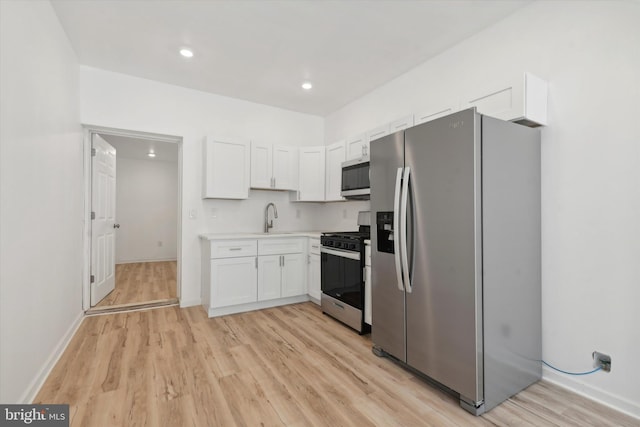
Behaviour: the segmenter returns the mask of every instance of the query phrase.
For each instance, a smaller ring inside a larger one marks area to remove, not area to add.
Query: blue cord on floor
[[[576,375],[576,376],[593,374],[594,373],[601,370],[603,368],[601,367],[597,367],[596,369],[586,372],[575,373],[573,372],[568,372],[557,368],[542,360],[542,363],[550,368],[562,373],[570,375]]]

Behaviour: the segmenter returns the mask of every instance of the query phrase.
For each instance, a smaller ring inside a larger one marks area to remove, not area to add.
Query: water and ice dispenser
[[[394,215],[393,210],[389,212],[376,212],[376,221],[377,243],[377,249],[379,252],[390,253],[394,253],[394,238],[393,221]]]

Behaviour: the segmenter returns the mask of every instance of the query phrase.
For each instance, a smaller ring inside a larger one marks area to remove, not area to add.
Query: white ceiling
[[[82,64],[214,93],[322,116],[330,113],[505,17],[530,2],[517,0],[415,1],[321,1],[299,0],[221,1],[51,0],[56,12]],[[184,46],[192,48],[196,56],[186,60],[177,53]],[[315,85],[311,91],[304,91],[300,85],[307,79]]]
[[[178,143],[173,143],[165,142],[142,139],[122,136],[100,134],[100,136],[115,148],[117,158],[129,158],[143,160],[173,162],[178,162]],[[148,157],[149,150],[153,150],[157,157],[152,158]]]

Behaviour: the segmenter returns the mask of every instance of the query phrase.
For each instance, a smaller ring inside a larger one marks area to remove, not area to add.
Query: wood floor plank
[[[144,262],[138,263],[116,264],[115,269],[115,289],[94,307],[101,308],[124,304],[142,303],[151,301],[166,300],[177,298],[176,276],[177,266],[177,261],[159,261],[155,262]]]
[[[86,318],[36,397],[36,403],[70,403],[70,426],[257,426],[405,426],[409,427],[426,426],[638,426],[636,420],[544,381],[537,383],[480,417],[473,416],[462,409],[456,399],[387,358],[380,358],[372,354],[370,337],[359,335],[322,313],[313,303],[294,305],[210,319],[201,307],[185,308],[169,307],[152,310],[113,314]]]
[[[302,410],[285,384],[277,380],[264,365],[254,363],[259,358],[254,349],[251,345],[236,346],[232,351],[240,366],[244,366],[248,371],[263,388],[269,402],[277,413],[280,420],[286,425],[311,425],[312,423]]]

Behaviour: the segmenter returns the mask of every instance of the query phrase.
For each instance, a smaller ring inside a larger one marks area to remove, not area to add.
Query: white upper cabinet
[[[297,189],[297,178],[298,162],[297,149],[293,147],[281,146],[251,141],[251,187],[261,189],[286,190],[293,190]]]
[[[340,141],[326,147],[326,166],[325,189],[325,201],[339,201],[344,199],[341,195],[342,164],[346,159],[345,141]]]
[[[408,115],[395,120],[390,123],[379,126],[364,133],[353,136],[345,141],[346,156],[345,160],[350,160],[359,159],[370,155],[369,149],[371,141],[378,139],[400,130],[405,129],[414,125],[414,115]]]
[[[298,149],[293,147],[273,145],[273,170],[274,188],[284,190],[297,190],[298,186]]]
[[[386,125],[379,126],[375,128],[368,131],[367,133],[366,144],[367,148],[365,150],[366,154],[364,155],[369,155],[368,148],[369,143],[372,141],[383,137],[389,135],[390,131],[390,127],[389,124],[384,124]]]
[[[499,81],[487,83],[485,87],[474,90],[463,96],[459,109],[465,109],[476,106],[478,112],[490,116],[531,126],[547,124],[547,97],[548,85],[546,81],[529,73],[518,74],[510,79],[503,79]]]
[[[299,187],[296,195],[293,199],[297,201],[325,201],[325,146],[315,146],[313,147],[305,147],[299,149]]]
[[[240,199],[248,199],[250,182],[250,145],[249,141],[238,139],[219,139],[208,137],[203,142],[203,175],[202,197],[207,198]]]
[[[418,125],[455,112],[459,110],[458,109],[455,102],[445,103],[442,105],[431,108],[415,115],[415,125]]]
[[[271,144],[260,143],[252,140],[251,145],[251,188],[272,188],[273,179],[273,150]]]
[[[414,126],[414,114],[405,116],[393,121],[389,125],[389,133],[393,133]]]
[[[366,133],[362,133],[354,136],[346,140],[346,160],[350,160],[362,158],[365,154],[366,149],[365,149],[367,138]]]

